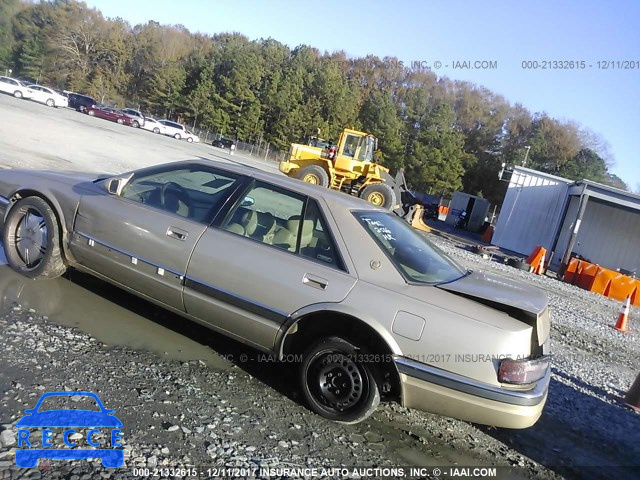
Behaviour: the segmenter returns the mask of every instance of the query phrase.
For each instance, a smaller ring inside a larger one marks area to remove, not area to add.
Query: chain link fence
[[[201,142],[211,144],[214,140],[227,139],[234,141],[236,147],[236,151],[240,151],[247,155],[267,161],[279,162],[286,158],[286,152],[278,151],[274,146],[267,142],[260,139],[258,143],[253,143],[227,137],[225,137],[216,131],[204,130],[196,127],[189,129],[199,137]]]

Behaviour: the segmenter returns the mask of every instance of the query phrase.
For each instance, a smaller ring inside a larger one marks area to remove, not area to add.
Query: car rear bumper
[[[480,382],[403,357],[395,357],[395,363],[399,371],[402,388],[402,402],[403,406],[482,424],[515,429],[526,428],[534,424],[539,418],[546,402],[550,377],[550,369],[531,389],[525,390],[508,389]]]

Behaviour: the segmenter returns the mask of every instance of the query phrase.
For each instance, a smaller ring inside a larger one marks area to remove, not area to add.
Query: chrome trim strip
[[[289,316],[286,313],[265,305],[258,303],[229,291],[223,289],[206,283],[201,280],[187,276],[185,282],[185,287],[242,309],[279,324],[284,323]]]
[[[181,273],[174,270],[161,264],[158,264],[142,257],[140,257],[129,252],[123,250],[108,243],[99,240],[89,235],[82,232],[76,231],[78,235],[94,242],[103,246],[111,249],[126,256],[136,259],[154,267],[163,269],[164,271],[169,272],[179,277],[183,277],[185,273]]]
[[[491,400],[514,405],[525,406],[534,406],[539,404],[543,399],[548,389],[550,381],[550,367],[544,376],[533,389],[524,391],[510,390],[481,382],[416,361],[405,357],[395,356],[394,361],[400,373],[431,383],[464,393]]]

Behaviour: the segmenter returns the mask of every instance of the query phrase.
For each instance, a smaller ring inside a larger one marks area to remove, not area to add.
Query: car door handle
[[[172,238],[174,238],[183,241],[188,237],[188,232],[178,228],[172,226],[167,229],[166,235]]]
[[[328,285],[328,280],[307,273],[303,277],[303,284],[308,285],[308,286],[322,290],[326,289]]]

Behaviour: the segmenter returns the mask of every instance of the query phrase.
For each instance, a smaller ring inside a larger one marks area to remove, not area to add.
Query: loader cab
[[[336,159],[335,160],[335,168],[342,170],[359,170],[358,163],[373,163],[373,155],[376,148],[377,140],[376,138],[363,132],[347,129],[345,129],[341,134],[339,139]]]

